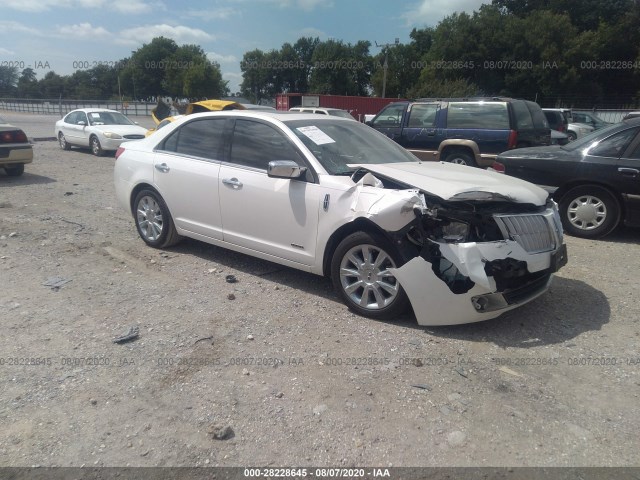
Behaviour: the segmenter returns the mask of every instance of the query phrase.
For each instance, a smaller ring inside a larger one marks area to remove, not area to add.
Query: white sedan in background
[[[89,147],[94,155],[101,156],[106,151],[116,151],[123,141],[143,139],[148,130],[133,122],[123,114],[114,110],[95,108],[73,110],[55,124],[55,134],[62,149],[69,150],[72,146],[83,147]]]
[[[351,120],[314,114],[271,113],[237,110],[187,115],[140,141],[122,145],[116,154],[114,177],[117,200],[132,216],[141,239],[151,247],[166,248],[188,237],[331,278],[341,298],[354,312],[374,318],[394,319],[411,304],[420,325],[447,325],[486,320],[528,302],[548,289],[554,273],[566,263],[566,250],[556,206],[541,187],[497,173],[443,162],[423,162],[385,136],[367,126]]]

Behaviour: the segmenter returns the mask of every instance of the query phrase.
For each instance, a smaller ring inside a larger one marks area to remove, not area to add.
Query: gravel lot
[[[640,230],[621,230],[601,242],[568,238],[569,264],[559,272],[549,293],[526,306],[490,322],[447,328],[420,328],[410,316],[391,323],[369,320],[350,313],[333,292],[329,280],[194,241],[163,251],[150,249],[138,238],[131,216],[116,206],[112,179],[113,157],[96,158],[86,151],[61,152],[55,142],[39,142],[34,147],[35,159],[20,179],[0,175],[0,440],[0,466],[245,466],[250,465],[391,466],[639,466],[640,378],[638,273],[640,269]],[[140,328],[137,341],[115,344],[112,339],[126,333],[132,325]],[[238,283],[227,283],[226,275],[235,275]]]

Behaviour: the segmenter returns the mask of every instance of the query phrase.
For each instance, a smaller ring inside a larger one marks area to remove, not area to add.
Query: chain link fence
[[[0,110],[25,113],[63,116],[70,111],[80,108],[105,108],[119,111],[127,115],[136,116],[150,116],[152,109],[156,107],[156,103],[140,102],[132,102],[91,100],[37,99],[0,98]]]

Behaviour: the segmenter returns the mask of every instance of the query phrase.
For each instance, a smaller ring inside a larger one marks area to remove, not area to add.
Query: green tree
[[[260,103],[261,99],[270,97],[268,89],[269,78],[269,73],[266,68],[266,57],[264,52],[260,48],[244,53],[240,66],[243,76],[243,80],[240,86],[241,95],[249,99],[254,103]]]
[[[40,96],[38,85],[37,77],[35,71],[31,68],[25,68],[21,73],[20,77],[18,80],[17,85],[18,95],[25,98],[36,98]]]
[[[122,92],[136,98],[164,95],[169,93],[166,88],[165,73],[170,65],[166,62],[178,51],[178,46],[174,40],[163,37],[156,37],[149,43],[134,51],[122,72],[120,78]]]
[[[9,96],[14,94],[16,89],[16,85],[18,81],[18,71],[17,67],[9,66],[0,66],[0,96]]]
[[[49,71],[38,83],[39,92],[40,92],[43,98],[59,98],[61,95],[66,98],[66,77],[63,77],[57,74],[53,71]]]
[[[165,61],[167,67],[163,84],[165,90],[171,97],[186,97],[191,99],[210,98],[218,98],[228,94],[227,82],[223,80],[219,64],[209,60],[203,49],[197,45],[184,45],[177,48],[175,52]]]
[[[309,84],[312,68],[313,53],[320,42],[319,37],[300,37],[293,46],[293,48],[297,56],[296,61],[301,62],[295,69],[296,78],[295,83],[292,87],[292,91],[300,93],[307,93],[309,90]]]
[[[317,45],[312,56],[313,65],[310,80],[310,91],[315,93],[324,94],[349,95],[367,95],[370,87],[371,66],[371,58],[369,54],[370,43],[366,41],[361,41],[353,45],[337,40],[328,40]]]

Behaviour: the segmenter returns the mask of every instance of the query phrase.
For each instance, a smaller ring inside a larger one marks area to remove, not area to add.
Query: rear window
[[[462,128],[506,130],[510,129],[509,116],[506,103],[489,103],[485,102],[473,103],[452,102],[448,105],[447,124],[447,128]]]
[[[546,117],[544,113],[538,104],[534,102],[528,101],[524,101],[530,111],[532,116],[533,122],[535,128],[542,128],[547,129],[549,128],[549,124]]]
[[[529,129],[533,128],[533,120],[529,108],[525,105],[524,101],[513,101],[512,104],[514,111],[516,119],[516,124],[518,129]]]

